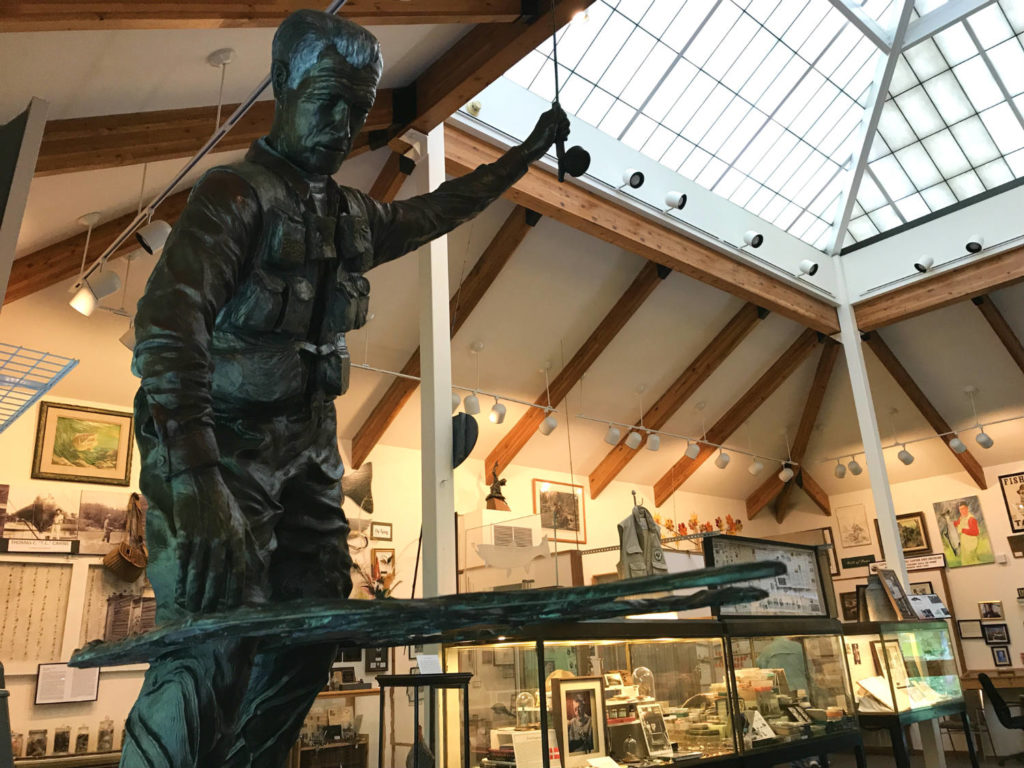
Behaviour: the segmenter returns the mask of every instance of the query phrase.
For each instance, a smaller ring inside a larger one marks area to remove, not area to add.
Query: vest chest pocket
[[[266,212],[268,218],[265,259],[267,264],[288,269],[300,268],[306,262],[306,229],[302,218],[294,218],[277,209],[271,209]]]
[[[243,283],[229,304],[223,310],[224,319],[231,325],[245,330],[264,331],[272,331],[276,329],[283,318],[286,305],[286,284],[283,279],[259,269],[254,269],[250,275]]]
[[[330,329],[335,332],[344,333],[365,326],[368,311],[370,287],[370,283],[364,276],[339,270],[330,308]]]

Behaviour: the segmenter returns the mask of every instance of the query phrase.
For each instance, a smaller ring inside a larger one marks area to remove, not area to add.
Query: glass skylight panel
[[[892,99],[887,99],[883,106],[879,119],[878,130],[889,150],[900,149],[913,143],[917,140],[917,136],[904,116],[903,112]]]
[[[880,232],[866,215],[850,220],[848,228],[849,233],[857,240],[863,240],[878,234]]]
[[[969,171],[949,180],[949,184],[954,193],[960,201],[962,201],[979,194],[985,190],[984,186],[977,175],[974,171]]]
[[[950,68],[941,53],[932,40],[926,40],[905,51],[904,56],[911,68],[915,77],[921,82]]]
[[[1003,103],[981,113],[981,119],[1002,155],[1006,155],[1024,147],[1024,128],[1007,103]]]
[[[957,77],[949,70],[925,82],[923,86],[929,98],[941,115],[946,124],[951,124],[967,118],[975,112],[971,103],[961,87]]]
[[[977,169],[978,176],[988,189],[996,187],[1009,182],[1013,180],[1013,175],[1007,163],[1003,158],[1000,158],[984,165]]]
[[[868,214],[871,221],[878,230],[883,232],[901,225],[904,221],[891,206],[887,205]]]
[[[977,49],[964,27],[961,23],[957,23],[938,33],[934,38],[936,44],[949,66],[953,66],[977,55]]]
[[[894,98],[896,103],[915,134],[920,138],[930,135],[942,129],[946,125],[935,106],[930,99],[923,86],[917,86]]]
[[[895,152],[895,157],[901,167],[912,181],[916,188],[937,184],[944,179],[921,143],[916,143]]]
[[[1015,96],[1024,92],[1024,46],[1019,38],[1014,38],[998,45],[988,52],[991,60],[1001,80],[1011,95]]]
[[[967,18],[966,22],[977,37],[982,48],[987,50],[1014,36],[1014,32],[1007,20],[1002,10],[998,4],[992,4],[978,11]],[[1017,3],[1020,0],[1012,0]]]
[[[896,206],[903,219],[909,221],[928,214],[930,210],[921,195],[916,193],[895,202]]]
[[[924,190],[920,193],[931,211],[937,211],[956,203],[956,198],[947,184],[944,182]]]
[[[979,55],[960,64],[953,68],[954,73],[966,92],[975,110],[979,112],[993,106],[1003,100],[1002,93],[983,59]]]
[[[948,179],[970,169],[971,165],[956,139],[949,130],[944,130],[926,138],[922,143],[944,178]]]

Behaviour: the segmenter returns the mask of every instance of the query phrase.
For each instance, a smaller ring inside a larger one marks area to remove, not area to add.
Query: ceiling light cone
[[[751,463],[748,468],[748,472],[753,476],[757,476],[764,470],[765,466],[760,460],[755,458]]]
[[[914,462],[915,458],[904,446],[897,454],[897,458],[905,465],[909,466]]]
[[[794,470],[788,465],[785,465],[782,469],[778,474],[778,478],[783,482],[788,482],[794,478],[795,474]]]
[[[622,179],[623,181],[623,186],[627,186],[633,189],[639,188],[644,184],[645,178],[643,172],[628,167],[623,173]]]
[[[150,254],[155,254],[162,250],[171,231],[171,226],[168,222],[159,219],[151,221],[135,232],[136,239],[145,251]]]
[[[730,462],[731,456],[723,451],[720,451],[719,455],[715,458],[715,465],[720,469],[725,469]]]
[[[132,322],[127,329],[119,338],[119,342],[128,349],[133,351],[135,344],[135,336],[134,323]]]
[[[980,235],[976,234],[971,236],[968,240],[965,246],[966,250],[970,253],[978,253],[984,248],[984,238]]]
[[[699,443],[693,442],[689,442],[684,452],[686,457],[692,460],[696,459],[700,454],[700,447]]]
[[[800,262],[799,267],[801,273],[810,276],[814,276],[819,268],[819,264],[809,259],[805,259]]]
[[[71,307],[81,314],[87,317],[91,316],[95,309],[97,304],[97,299],[87,281],[83,281],[83,283],[69,303]]]
[[[632,450],[637,450],[640,446],[643,439],[639,432],[634,430],[629,432],[624,443]]]
[[[604,438],[605,442],[611,445],[617,445],[621,438],[621,431],[613,425],[609,425],[609,426]]]
[[[451,397],[452,413],[456,411],[461,403],[461,397],[457,393],[453,392]]]
[[[543,435],[548,436],[558,427],[558,423],[554,416],[548,415],[541,423],[537,430]]]
[[[966,445],[958,436],[954,435],[950,441],[949,439],[948,445],[953,452],[957,454],[962,454],[968,450]]]
[[[743,239],[745,244],[753,248],[759,248],[762,244],[764,239],[763,235],[754,230],[749,230],[744,233]]]
[[[834,474],[837,479],[842,479],[846,476],[847,469],[842,463],[838,463],[834,469]]]
[[[506,416],[507,410],[505,405],[496,401],[490,411],[489,418],[492,423],[497,424],[502,424]]]
[[[863,472],[863,468],[856,459],[852,459],[847,465],[850,472],[853,476],[859,476]]]
[[[121,281],[119,275],[112,271],[103,271],[95,273],[87,280],[97,300],[100,300],[117,292],[121,286]]]
[[[476,415],[480,413],[480,406],[478,396],[473,392],[465,398],[463,403],[465,412],[470,415]]]
[[[680,210],[684,208],[687,202],[687,194],[674,190],[670,190],[665,197],[665,204],[669,210]]]
[[[660,446],[660,435],[652,433],[648,435],[646,447],[649,451],[655,452],[659,450]]]
[[[976,437],[976,441],[982,448],[987,450],[995,445],[992,437],[982,430]]]
[[[934,264],[933,258],[929,256],[922,256],[914,265],[915,270],[921,273],[925,273],[929,271]]]

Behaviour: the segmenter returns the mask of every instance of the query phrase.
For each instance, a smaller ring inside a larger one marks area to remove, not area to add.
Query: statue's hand
[[[556,140],[567,140],[570,128],[568,117],[560,105],[556,104],[540,116],[533,130],[521,146],[529,162],[533,162],[544,155]]]
[[[240,604],[243,596],[246,555],[245,546],[245,524],[236,502],[224,482],[218,467],[210,467],[182,473],[173,478],[171,484],[177,533],[176,550],[178,563],[175,602],[188,612],[207,612],[235,607]]]

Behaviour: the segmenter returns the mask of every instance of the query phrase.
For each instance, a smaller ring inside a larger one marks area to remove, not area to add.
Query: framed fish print
[[[130,481],[133,444],[133,415],[129,413],[49,402],[41,402],[40,406],[31,478],[40,479],[128,486]]]

